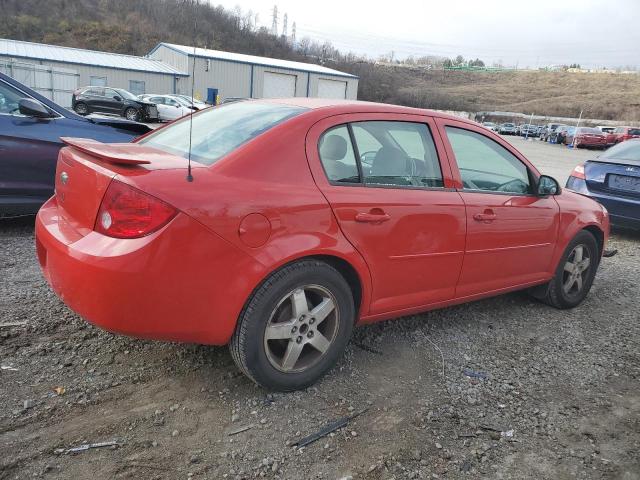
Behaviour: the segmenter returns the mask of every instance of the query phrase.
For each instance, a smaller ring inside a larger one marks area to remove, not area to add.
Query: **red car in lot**
[[[614,138],[615,143],[619,143],[628,140],[632,138],[640,138],[640,128],[634,127],[616,127],[613,132]]]
[[[598,148],[603,149],[607,147],[607,140],[606,135],[597,128],[585,127],[579,127],[573,131],[568,131],[564,141],[568,145],[572,144],[577,148]]]
[[[295,390],[312,384],[335,363],[348,343],[353,326],[461,303],[521,289],[558,308],[573,308],[585,298],[592,284],[609,231],[608,211],[593,200],[560,188],[556,180],[540,174],[515,148],[477,123],[429,111],[380,104],[309,99],[240,101],[194,114],[191,135],[189,118],[181,119],[130,144],[107,144],[81,139],[64,139],[69,146],[61,151],[56,174],[56,194],[41,208],[36,221],[37,254],[46,279],[65,303],[89,321],[108,330],[139,337],[229,346],[237,366],[258,384],[273,390]],[[193,181],[186,181],[188,157],[192,160]]]

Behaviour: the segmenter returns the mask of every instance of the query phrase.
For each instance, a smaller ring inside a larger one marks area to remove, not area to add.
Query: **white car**
[[[172,121],[182,117],[191,113],[194,110],[188,106],[186,102],[182,102],[170,95],[154,95],[147,94],[139,96],[140,98],[157,105],[158,117],[160,121]]]
[[[194,106],[197,110],[201,110],[210,106],[210,105],[204,102],[198,100],[186,95],[175,94],[170,96],[180,101],[189,106]]]

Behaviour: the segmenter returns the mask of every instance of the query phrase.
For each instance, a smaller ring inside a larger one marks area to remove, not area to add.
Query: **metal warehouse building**
[[[165,94],[174,93],[191,94],[191,76],[195,62],[195,77],[194,96],[212,103],[231,97],[249,98],[296,97],[313,97],[355,99],[357,95],[358,77],[319,65],[197,48],[160,42],[146,57],[134,56],[5,39],[0,39],[0,71],[37,90],[66,107],[71,106],[71,93],[78,87],[90,85],[123,88],[137,95],[144,93]]]
[[[43,67],[33,68],[33,65],[45,66],[52,75],[63,72],[69,77],[76,77],[74,82],[67,77],[63,85],[51,85],[51,89],[67,92],[70,106],[70,94],[76,87],[89,85],[102,86],[107,85],[128,90],[135,94],[148,93],[176,93],[179,79],[186,78],[188,74],[173,67],[170,64],[144,57],[133,56],[12,40],[0,39],[0,70],[27,85],[42,90],[40,84],[44,79],[42,75]],[[56,92],[49,98],[58,98],[60,92]]]
[[[220,101],[230,97],[257,98],[288,97],[309,97],[357,99],[358,77],[319,65],[247,55],[166,43],[159,43],[147,56],[152,59],[158,60],[190,75],[193,70],[195,59],[195,78],[194,95],[211,103],[217,95]],[[180,80],[178,88],[180,93],[190,94],[191,82]]]

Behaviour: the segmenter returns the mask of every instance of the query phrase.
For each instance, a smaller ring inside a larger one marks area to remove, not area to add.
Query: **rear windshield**
[[[634,140],[630,140],[621,143],[609,149],[598,158],[601,159],[610,159],[627,160],[640,161],[640,141]]]
[[[594,134],[601,134],[602,132],[596,128],[585,127],[581,127],[579,130],[579,133]]]
[[[207,109],[193,115],[191,159],[195,161],[207,165],[211,165],[238,147],[279,124],[307,110],[306,108],[288,105],[263,103],[249,101],[226,104],[222,106]],[[140,140],[139,143],[147,145],[188,159],[189,151],[189,137],[190,121],[188,116],[167,127]]]

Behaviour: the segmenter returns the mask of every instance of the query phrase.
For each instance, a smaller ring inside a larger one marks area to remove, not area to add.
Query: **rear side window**
[[[359,174],[355,155],[347,125],[342,125],[330,129],[323,134],[319,142],[319,154],[326,173],[330,181],[344,183],[360,183],[361,180]]]
[[[353,123],[354,137],[360,157],[366,184],[426,187],[443,187],[442,175],[434,143],[427,125],[421,123],[390,121],[371,121]]]
[[[435,145],[427,125],[422,123],[391,121],[367,121],[337,126],[326,131],[322,136],[319,143],[319,154],[329,181],[344,183],[362,183],[373,186],[410,187],[443,187],[443,180]]]
[[[505,148],[486,136],[470,131],[453,127],[446,127],[446,132],[457,163],[465,190],[500,192],[520,194],[526,194],[530,192],[530,183],[527,166]]]
[[[281,104],[275,104],[247,101],[228,104],[213,108],[205,109],[193,116],[191,159],[206,165],[211,165],[240,146],[279,124],[308,110],[303,107]],[[185,158],[189,157],[189,142],[190,116],[187,117],[140,140],[139,144],[144,144]]]

